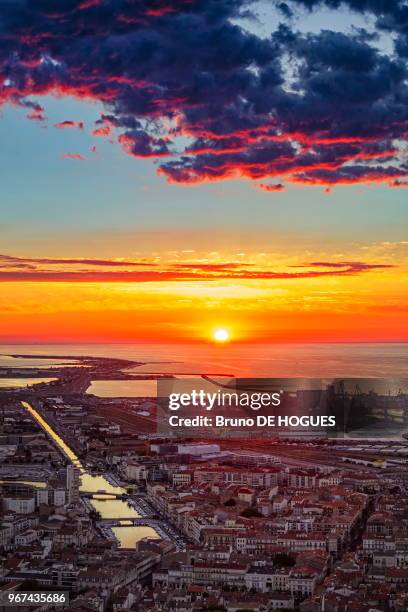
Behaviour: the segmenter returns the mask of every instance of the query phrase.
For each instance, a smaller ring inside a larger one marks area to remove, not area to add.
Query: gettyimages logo
[[[341,408],[339,420],[331,409],[326,383],[317,379],[244,379],[203,376],[202,378],[174,379],[159,379],[158,384],[158,408],[157,432],[164,435],[174,436],[223,437],[251,437],[276,436],[285,433],[291,434],[299,432],[302,436],[309,432],[313,435],[333,435],[342,429]]]
[[[266,392],[236,392],[222,391],[219,389],[215,392],[207,392],[203,389],[198,390],[194,389],[189,392],[169,394],[168,406],[170,410],[176,411],[182,408],[192,407],[201,408],[210,411],[216,407],[231,408],[235,407],[248,408],[252,410],[257,411],[262,408],[275,407],[280,406],[282,391],[270,393]]]

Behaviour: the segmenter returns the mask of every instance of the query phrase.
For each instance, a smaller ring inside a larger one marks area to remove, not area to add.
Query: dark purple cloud
[[[325,268],[341,270],[345,270],[348,272],[352,272],[356,273],[370,270],[391,268],[395,266],[389,264],[363,263],[365,262],[355,261],[329,262],[325,261],[319,261],[317,262],[311,262],[304,264],[301,266],[295,266],[293,267],[321,268]]]
[[[39,265],[60,265],[58,266],[69,265],[82,266],[84,265],[108,267],[125,267],[150,266],[154,264],[149,260],[144,261],[93,258],[49,258],[41,257],[37,258],[33,257],[20,257],[0,254],[0,267],[4,267],[6,264],[10,266],[16,267],[20,265],[25,267],[32,264]]]
[[[404,0],[268,0],[278,7],[284,23],[278,24],[270,37],[261,37],[238,26],[240,16],[251,13],[250,0],[12,0],[0,0],[0,103],[19,104],[31,109],[31,118],[43,120],[43,112],[36,99],[45,94],[72,95],[101,102],[106,110],[94,129],[95,136],[109,136],[114,129],[124,150],[135,157],[158,159],[160,173],[170,182],[189,183],[240,177],[256,180],[332,185],[340,183],[390,182],[401,181],[408,176],[404,146],[408,132],[408,95],[406,58],[408,54],[408,10]],[[374,34],[359,29],[348,34],[327,30],[306,34],[287,25],[299,9],[319,10],[321,6],[346,9],[373,16],[378,30],[395,38],[394,52],[387,54],[378,49]],[[289,83],[287,71],[288,61],[293,68]]]
[[[349,276],[394,267],[390,264],[367,263],[358,261],[314,262],[292,267],[287,271],[276,271],[265,268],[257,268],[253,265],[239,262],[226,262],[216,263],[198,262],[170,263],[161,265],[155,261],[123,261],[103,259],[79,259],[25,258],[0,255],[0,282],[124,282],[129,283],[152,282],[234,280],[284,280],[303,279],[338,276]],[[131,269],[140,266],[144,269]],[[293,268],[305,269],[293,271]]]
[[[267,184],[261,183],[256,186],[260,189],[269,192],[279,192],[284,191],[285,187],[282,183],[271,184]]]
[[[54,124],[54,128],[55,127],[59,129],[73,129],[71,128],[82,130],[84,129],[84,123],[81,121],[65,120]]]

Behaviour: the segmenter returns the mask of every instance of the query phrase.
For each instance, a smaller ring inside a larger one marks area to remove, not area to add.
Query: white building
[[[220,451],[220,446],[217,444],[177,444],[177,454],[186,454],[190,455],[195,456],[217,455]]]
[[[289,577],[289,569],[287,568],[282,569],[266,568],[253,568],[245,575],[245,585],[248,590],[253,589],[259,592],[278,591],[288,591]]]
[[[378,551],[394,551],[396,547],[396,544],[394,540],[391,536],[385,536],[365,535],[363,538],[363,551],[369,554]]]
[[[79,501],[80,472],[79,469],[74,466],[69,464],[66,469],[66,487],[68,494],[67,498],[68,503],[73,504]]]
[[[37,505],[43,504],[47,505],[60,506],[64,506],[67,502],[67,491],[63,488],[58,488],[48,487],[42,488],[38,487],[35,492],[36,496],[36,501]]]
[[[39,533],[37,530],[31,529],[27,529],[27,530],[15,536],[15,544],[18,546],[28,546],[38,539],[39,537]]]
[[[3,509],[6,511],[14,512],[17,514],[32,514],[35,510],[35,494],[26,493],[26,494],[20,493],[22,494],[8,495],[3,496]]]
[[[288,583],[289,589],[292,595],[308,596],[314,594],[318,580],[318,574],[310,568],[304,567],[306,568],[294,568],[290,573]]]
[[[295,552],[300,552],[314,550],[316,549],[325,550],[327,545],[326,538],[324,534],[316,532],[309,533],[297,532],[288,532],[283,535],[277,536],[276,541],[277,546],[281,546]]]
[[[172,478],[172,482],[174,486],[183,486],[190,485],[192,481],[192,473],[189,471],[181,471],[183,470],[173,473]]]
[[[13,535],[13,530],[12,526],[9,524],[7,525],[0,525],[0,548],[3,547],[7,547],[11,542]]]
[[[140,464],[140,463],[129,461],[126,465],[124,469],[125,473],[127,479],[138,482],[146,481],[148,476],[148,470],[145,466]]]

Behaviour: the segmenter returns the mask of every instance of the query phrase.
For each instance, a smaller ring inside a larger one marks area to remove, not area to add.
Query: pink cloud
[[[85,161],[86,158],[81,154],[77,153],[66,153],[62,155],[62,159],[76,160],[81,161]]]

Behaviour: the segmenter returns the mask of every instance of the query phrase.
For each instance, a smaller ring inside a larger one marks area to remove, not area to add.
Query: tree
[[[232,498],[231,498],[224,502],[224,506],[227,507],[231,507],[236,506],[236,501]]]
[[[249,518],[257,518],[262,517],[262,515],[257,509],[253,508],[248,508],[244,510],[243,510],[241,514],[242,517]]]
[[[274,558],[274,563],[279,566],[284,567],[293,567],[295,564],[295,560],[289,555],[285,553],[277,553]]]
[[[29,579],[29,580],[24,581],[22,585],[22,590],[25,591],[36,591],[40,590],[38,581],[33,579]]]

